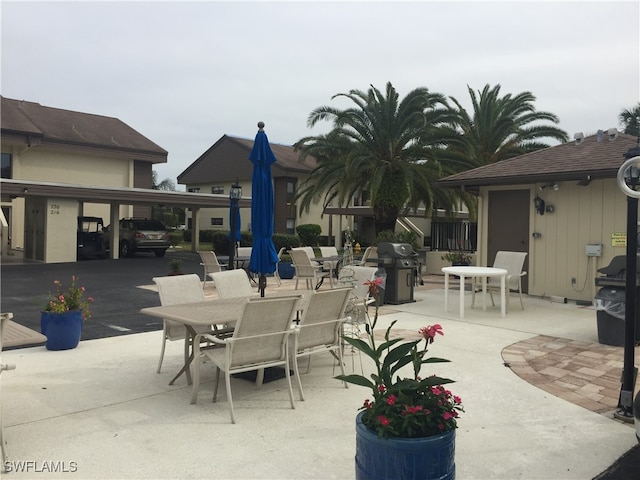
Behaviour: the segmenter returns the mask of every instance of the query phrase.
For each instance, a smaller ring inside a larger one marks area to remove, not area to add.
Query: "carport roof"
[[[3,201],[18,197],[37,197],[70,198],[85,202],[98,203],[117,203],[127,205],[168,205],[189,208],[229,207],[229,198],[224,195],[168,191],[136,188],[128,188],[43,182],[19,180],[0,179],[0,190]],[[251,207],[251,198],[243,198],[239,201],[240,207]]]
[[[582,181],[587,182],[593,179],[615,178],[619,168],[625,160],[624,154],[638,142],[635,136],[617,133],[611,136],[606,132],[584,137],[581,142],[573,141],[466,171],[440,179],[439,184],[446,187],[458,187],[473,191],[483,186],[527,184],[545,182],[570,181]]]

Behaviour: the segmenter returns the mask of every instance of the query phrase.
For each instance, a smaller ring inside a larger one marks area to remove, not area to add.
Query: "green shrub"
[[[317,246],[320,235],[322,231],[320,225],[314,224],[305,224],[296,227],[296,231],[298,235],[303,246]]]
[[[183,236],[182,232],[174,231],[173,231],[169,233],[169,240],[172,247],[174,247],[180,244],[183,240]]]

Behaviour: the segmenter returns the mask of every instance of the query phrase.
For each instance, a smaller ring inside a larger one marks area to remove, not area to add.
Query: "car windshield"
[[[162,223],[155,221],[135,221],[136,229],[141,230],[166,230],[166,228]]]

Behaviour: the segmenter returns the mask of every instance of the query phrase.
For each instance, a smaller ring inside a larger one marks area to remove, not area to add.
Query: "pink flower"
[[[444,421],[449,420],[453,417],[451,413],[449,412],[444,412],[443,417]]]
[[[384,393],[386,391],[386,387],[383,385],[379,385],[378,388],[379,393]]]
[[[439,324],[435,324],[430,326],[419,328],[419,332],[428,343],[433,343],[434,339],[436,335],[445,335],[442,331],[442,326]]]
[[[461,404],[462,402],[461,397],[457,396],[454,396],[453,399],[454,399],[454,403],[457,404]]]
[[[379,417],[378,415],[378,421],[381,425],[386,426],[388,426],[390,422],[389,419],[384,416],[380,415]]]
[[[390,395],[387,399],[387,404],[390,406],[394,405],[397,397],[394,395]]]

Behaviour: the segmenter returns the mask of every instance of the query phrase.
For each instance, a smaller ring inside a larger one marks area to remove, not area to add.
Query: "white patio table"
[[[448,309],[449,274],[460,276],[460,318],[464,319],[464,304],[465,278],[469,277],[473,278],[478,277],[482,278],[482,289],[483,293],[482,306],[483,311],[486,310],[486,285],[488,277],[500,277],[501,307],[501,317],[506,318],[506,282],[507,270],[498,268],[489,267],[467,266],[454,266],[452,267],[444,267],[441,269],[445,276],[445,293],[444,297],[445,307],[445,313]]]

